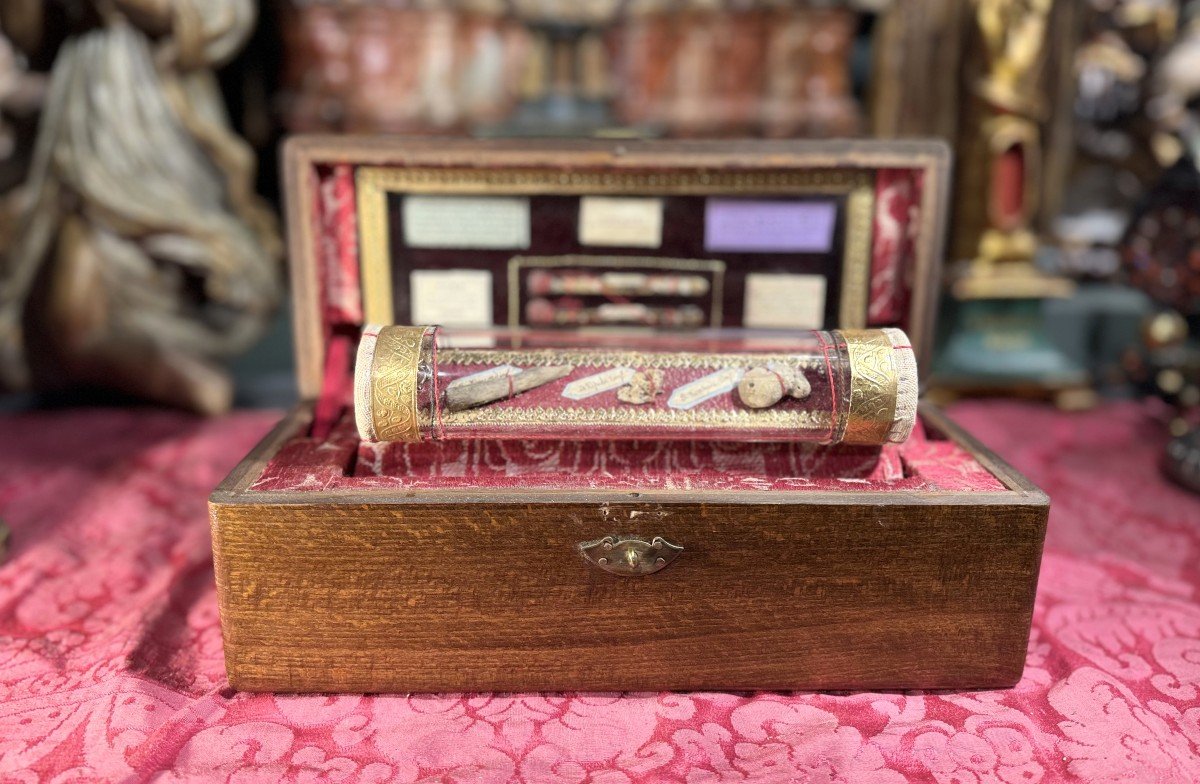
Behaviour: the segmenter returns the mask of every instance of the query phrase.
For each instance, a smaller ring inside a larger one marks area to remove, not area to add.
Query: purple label
[[[827,252],[831,249],[838,206],[833,202],[727,199],[712,198],[706,202],[705,245],[707,251],[790,252]]]

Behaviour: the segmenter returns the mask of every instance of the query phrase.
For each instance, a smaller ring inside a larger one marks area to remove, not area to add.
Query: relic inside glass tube
[[[917,365],[907,337],[898,329],[799,332],[765,336],[715,332],[708,336],[662,338],[506,331],[487,331],[483,347],[467,347],[463,336],[431,327],[367,326],[360,342],[355,379],[356,420],[363,440],[413,442],[448,439],[678,439],[873,444],[905,441],[916,421]]]

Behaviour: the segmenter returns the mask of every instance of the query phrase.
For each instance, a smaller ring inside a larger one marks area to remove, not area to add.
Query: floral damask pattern
[[[1153,464],[1163,441],[1145,409],[1129,404],[1069,416],[1028,404],[963,404],[954,414],[1051,493],[1054,507],[1024,679],[1012,690],[974,693],[313,696],[239,694],[224,679],[204,501],[208,491],[273,421],[270,414],[241,414],[208,423],[162,412],[61,412],[17,416],[0,424],[0,514],[13,530],[11,552],[0,568],[0,781],[453,782],[529,782],[553,784],[844,782],[1029,783],[1063,781],[1196,782],[1200,773],[1200,500],[1163,482]]]
[[[927,435],[919,422],[908,442],[880,447],[786,443],[651,441],[517,441],[449,440],[411,444],[396,442],[362,443],[351,411],[318,437],[305,433],[289,439],[269,462],[251,487],[262,491],[443,488],[500,489],[543,487],[566,489],[645,489],[747,491],[778,490],[798,491],[845,490],[888,492],[899,490],[1003,490],[1003,485],[966,450],[955,443]]]

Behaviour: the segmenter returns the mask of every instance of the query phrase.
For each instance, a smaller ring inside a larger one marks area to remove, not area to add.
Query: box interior
[[[366,444],[359,440],[351,412],[346,412],[326,431],[316,434],[309,430],[292,438],[275,454],[251,488],[260,491],[304,491],[370,489],[509,489],[530,488],[576,490],[700,490],[1003,491],[1006,487],[959,444],[919,423],[912,437],[902,445],[889,445],[882,448],[729,442],[501,441],[449,441],[418,444]]]
[[[319,312],[306,314],[299,306],[295,318],[320,318],[323,344],[323,373],[311,426],[288,441],[270,460],[251,488],[262,491],[312,491],[343,489],[502,488],[745,490],[918,490],[995,491],[1006,488],[962,446],[920,423],[907,443],[876,448],[709,442],[443,442],[414,445],[361,443],[356,433],[352,408],[353,359],[359,333],[366,318],[361,256],[358,165],[317,162],[300,173],[313,203],[301,205],[316,236],[303,240],[314,254]],[[915,168],[871,171],[873,189],[869,282],[862,323],[872,326],[909,326],[915,276],[915,236],[931,222],[921,220],[923,170]],[[503,268],[514,253],[413,250],[404,248],[394,225],[388,250],[392,267],[389,284],[396,320],[404,324],[412,310],[407,284],[411,268],[440,269],[448,263],[480,265],[508,283],[524,284]],[[829,275],[831,302],[842,282],[832,254],[801,253],[733,264],[723,293],[722,326],[741,326],[745,270],[755,265]],[[704,259],[702,215],[691,197],[666,204],[679,220],[664,222],[658,255]],[[542,254],[571,254],[580,252],[562,204],[551,199],[545,203],[545,221],[532,223],[533,250]],[[510,292],[497,292],[493,320],[501,325],[525,310],[519,296],[514,309]],[[646,250],[624,250],[610,254],[645,257]],[[825,324],[835,315],[829,305]],[[293,258],[298,251],[293,233]]]

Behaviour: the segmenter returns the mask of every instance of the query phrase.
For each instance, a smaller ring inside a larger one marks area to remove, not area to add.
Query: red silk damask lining
[[[928,435],[920,423],[907,443],[882,448],[727,442],[448,441],[415,445],[361,443],[349,412],[325,436],[296,436],[278,452],[252,487],[257,490],[289,490],[465,488],[522,488],[680,490],[963,490],[996,491],[1004,486],[966,451],[950,441]]]

